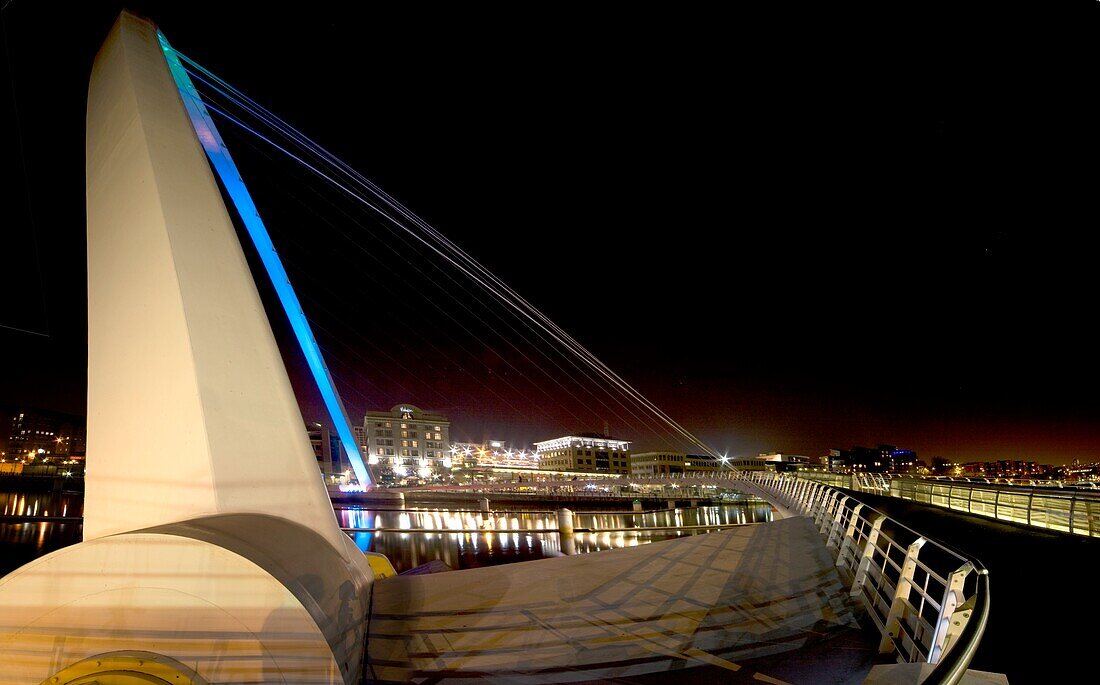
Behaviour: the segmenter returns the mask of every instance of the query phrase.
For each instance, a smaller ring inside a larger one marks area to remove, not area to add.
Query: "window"
[[[408,425],[405,423],[401,423],[399,428],[406,429],[408,428]]]
[[[388,421],[384,423],[384,427],[387,428],[392,428],[392,422]]]
[[[401,433],[401,437],[404,438],[408,438],[409,436],[409,432],[406,430],[402,430]]]
[[[418,447],[418,440],[412,440],[411,442],[411,446],[414,447]]]

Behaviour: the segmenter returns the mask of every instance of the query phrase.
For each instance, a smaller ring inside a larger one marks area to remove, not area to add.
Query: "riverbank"
[[[59,492],[84,493],[85,485],[83,476],[65,476],[63,472],[45,475],[21,473],[17,474],[5,473],[0,475],[0,493],[38,493]]]

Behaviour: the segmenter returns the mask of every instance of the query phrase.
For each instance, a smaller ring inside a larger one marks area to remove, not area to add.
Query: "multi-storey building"
[[[0,435],[0,458],[7,462],[20,461],[59,462],[74,458],[83,459],[85,452],[85,421],[83,417],[48,411],[22,407],[3,409],[2,416],[7,435]]]
[[[713,472],[726,468],[725,464],[713,457],[706,455],[690,455],[683,452],[669,451],[648,452],[632,453],[630,457],[630,475],[640,477],[655,477],[693,472]]]
[[[441,414],[424,411],[410,404],[405,403],[396,405],[388,411],[370,411],[365,414],[363,426],[366,436],[366,456],[368,463],[384,476],[404,477],[414,475],[427,478],[435,471],[445,468],[444,460],[450,461],[449,419]]]
[[[629,460],[630,465],[629,472],[631,476],[642,477],[657,477],[683,473],[686,454],[682,452],[650,452],[631,453]]]
[[[323,424],[314,422],[306,424],[307,433],[322,475],[327,483],[340,482],[346,482],[351,467],[338,435],[331,431]]]
[[[708,473],[723,470],[728,470],[726,463],[715,457],[708,455],[699,455],[687,454],[684,460],[684,468],[685,472],[704,472]]]
[[[630,442],[594,433],[586,433],[576,436],[565,436],[535,443],[540,469],[546,470],[609,473],[627,475],[630,471]]]
[[[492,440],[484,444],[459,442],[451,444],[449,451],[453,463],[474,467],[493,467],[538,469],[539,465],[537,451],[525,448],[515,449],[506,445],[502,440]]]

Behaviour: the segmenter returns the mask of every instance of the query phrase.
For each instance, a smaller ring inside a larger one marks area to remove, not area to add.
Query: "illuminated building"
[[[1,415],[8,427],[6,438],[0,437],[0,459],[9,462],[19,460],[67,460],[72,456],[82,458],[85,453],[85,421],[84,417],[21,407],[17,408],[5,408]]]
[[[631,454],[629,460],[630,468],[629,472],[631,476],[642,477],[654,477],[675,474],[682,474],[685,469],[685,463],[686,453],[680,452],[641,452]]]
[[[347,472],[351,467],[338,435],[330,431],[327,426],[315,422],[306,424],[307,432],[322,475],[327,483],[338,482],[347,482]]]
[[[687,454],[684,460],[684,468],[685,472],[712,472],[725,469],[728,469],[728,460],[722,461],[715,457],[708,455],[699,455]]]
[[[540,468],[544,470],[589,472],[623,474],[630,474],[630,442],[616,439],[593,433],[586,433],[576,436],[565,436],[535,443]]]
[[[441,414],[427,412],[407,402],[393,406],[389,411],[368,411],[364,417],[363,427],[366,433],[366,445],[369,464],[388,480],[402,478],[415,475],[424,478],[430,477],[433,472],[450,466],[449,418]]]
[[[758,456],[765,462],[765,469],[771,471],[796,471],[802,466],[809,464],[811,460],[807,456],[778,453],[763,453]]]
[[[449,452],[453,463],[474,467],[488,467],[530,469],[534,470],[540,468],[536,450],[523,448],[517,450],[505,446],[503,442],[498,440],[490,440],[487,444],[467,443],[452,443]]]
[[[769,464],[763,457],[745,457],[731,459],[725,463],[730,468],[742,471],[757,471],[774,470],[774,464]]]
[[[900,449],[893,445],[882,444],[874,448],[856,446],[849,450],[841,450],[838,460],[832,458],[832,468],[842,467],[856,471],[879,472],[907,472],[913,469],[917,462],[917,455],[915,451],[906,449]]]

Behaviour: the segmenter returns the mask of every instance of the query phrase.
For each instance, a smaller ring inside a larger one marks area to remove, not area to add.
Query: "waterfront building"
[[[914,470],[918,464],[918,459],[915,451],[907,449],[900,449],[896,446],[887,444],[881,444],[874,448],[856,446],[848,450],[831,450],[840,453],[835,457],[830,457],[830,465],[831,469],[873,472],[880,472],[905,473]]]
[[[734,458],[727,461],[727,466],[733,469],[744,471],[757,471],[774,470],[774,464],[770,464],[771,468],[769,470],[769,462],[761,457],[744,457],[740,458]]]
[[[327,426],[316,422],[306,424],[307,433],[322,475],[326,483],[346,483],[351,467],[342,444],[337,434],[329,430]]]
[[[354,425],[350,428],[352,429],[352,434],[360,450],[360,453],[365,456],[367,453],[367,447],[368,443],[367,436],[367,430],[365,426],[361,425]]]
[[[686,453],[670,451],[650,451],[646,452],[632,453],[629,460],[630,466],[629,475],[636,477],[657,477],[684,473]]]
[[[393,406],[389,411],[369,411],[365,414],[363,424],[366,440],[366,453],[369,464],[387,481],[413,476],[426,479],[450,469],[450,420],[442,414],[425,411],[407,402]]]
[[[788,471],[796,471],[803,466],[809,464],[811,460],[807,456],[782,453],[777,452],[775,453],[762,453],[758,456],[765,462],[765,469],[771,471],[783,472]]]
[[[491,440],[485,444],[460,442],[452,443],[449,450],[451,463],[470,467],[526,469],[539,469],[538,456],[536,450],[527,448],[514,449],[500,440]]]
[[[630,473],[630,442],[595,433],[583,433],[579,435],[564,436],[534,443],[538,457],[539,468],[544,470],[607,473],[626,475]]]
[[[684,470],[686,473],[697,472],[713,472],[721,470],[728,469],[727,464],[728,460],[724,461],[709,455],[699,455],[687,454],[684,460]]]
[[[66,461],[74,457],[82,460],[85,454],[85,417],[25,407],[5,408],[0,416],[6,429],[5,434],[0,434],[0,460],[11,463],[16,461],[45,463]]]

